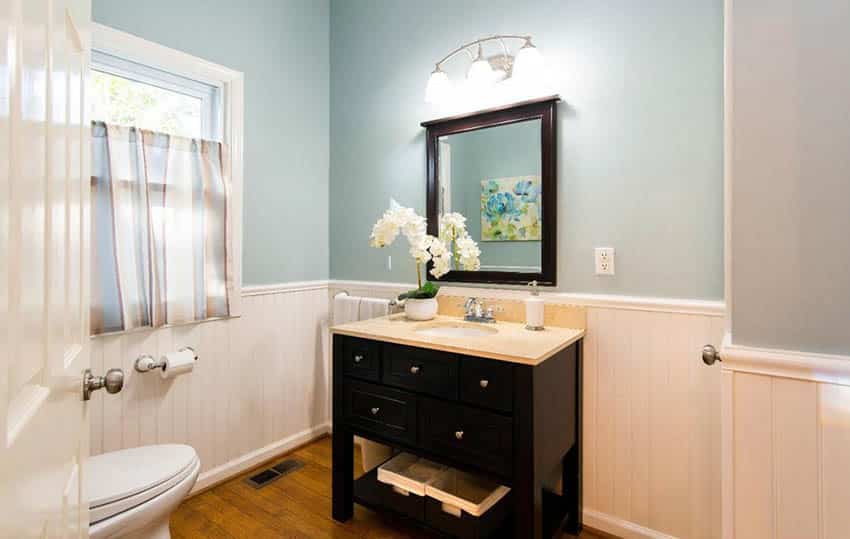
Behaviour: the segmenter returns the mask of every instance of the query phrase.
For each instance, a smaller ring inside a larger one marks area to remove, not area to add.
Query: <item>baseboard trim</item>
[[[320,425],[302,431],[246,454],[200,474],[198,479],[189,496],[197,494],[231,478],[265,461],[287,452],[327,434],[330,432],[330,422],[326,422]]]
[[[623,295],[591,294],[541,291],[541,295],[547,303],[568,304],[599,308],[621,309],[721,317],[725,315],[725,303],[721,301],[690,299],[644,297]],[[456,286],[451,284],[443,284],[441,288],[446,294],[461,296],[474,296],[498,299],[525,299],[528,293],[525,289],[515,289],[484,287]],[[329,280],[329,289],[337,291],[342,290],[367,292],[371,291],[388,294],[415,288],[413,283],[393,283],[347,280]]]
[[[623,539],[676,539],[675,537],[655,530],[650,529],[628,521],[603,513],[590,509],[583,509],[583,524],[587,526],[606,533],[614,535]]]
[[[813,353],[787,350],[752,347],[732,344],[730,335],[726,334],[720,351],[723,370],[833,384],[837,385],[850,386],[850,356]]]

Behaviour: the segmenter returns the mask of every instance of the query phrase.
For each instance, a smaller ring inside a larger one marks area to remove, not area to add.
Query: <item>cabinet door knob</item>
[[[363,355],[355,355],[354,358],[353,357],[355,363],[360,363],[363,359]]]
[[[372,415],[377,415],[380,409],[379,407],[374,407],[370,409],[372,410],[371,411]]]
[[[455,436],[457,440],[462,440],[464,435],[464,431],[460,430],[462,431],[457,431],[455,432]]]
[[[414,375],[415,375],[419,374],[420,370],[420,366],[414,365],[410,367],[410,373]]]
[[[479,383],[481,388],[487,388],[489,384],[489,381],[485,379],[481,379]]]

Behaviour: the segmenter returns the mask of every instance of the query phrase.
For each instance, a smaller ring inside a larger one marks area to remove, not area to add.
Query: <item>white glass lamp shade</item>
[[[521,48],[516,57],[512,75],[517,80],[523,82],[529,82],[539,80],[543,73],[543,57],[539,50],[528,42],[525,46]]]
[[[485,84],[493,81],[495,75],[491,65],[487,60],[479,57],[480,58],[472,63],[467,74],[468,80],[474,84]]]
[[[438,68],[431,75],[428,81],[425,92],[425,102],[432,104],[437,104],[446,101],[450,94],[451,90],[451,83],[446,73]]]

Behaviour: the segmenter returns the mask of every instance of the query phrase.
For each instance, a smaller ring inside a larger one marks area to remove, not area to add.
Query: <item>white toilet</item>
[[[169,520],[171,514],[193,487],[200,469],[200,461],[194,449],[185,445],[170,444],[146,446],[105,453],[90,458],[86,471],[86,485],[90,501],[90,539],[120,538],[125,539],[170,539]]]

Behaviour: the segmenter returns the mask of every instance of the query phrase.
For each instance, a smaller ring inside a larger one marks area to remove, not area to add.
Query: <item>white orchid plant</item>
[[[430,282],[422,283],[422,265],[432,262],[431,275],[438,279],[450,271],[454,263],[455,267],[474,272],[480,268],[480,250],[474,240],[469,236],[465,225],[466,219],[460,213],[448,213],[441,216],[439,238],[426,233],[426,219],[418,214],[411,208],[402,207],[392,199],[390,207],[374,225],[370,238],[371,246],[381,248],[391,245],[400,234],[406,237],[410,246],[409,252],[416,264],[417,280],[418,289],[401,295],[398,299],[425,299],[435,297],[440,287]]]

